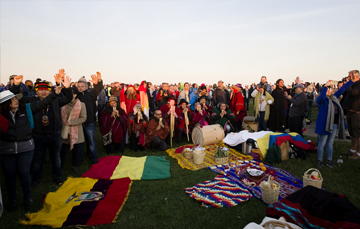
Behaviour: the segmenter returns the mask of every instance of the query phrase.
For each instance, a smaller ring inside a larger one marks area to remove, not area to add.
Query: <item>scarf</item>
[[[63,106],[61,109],[62,122],[65,123],[68,121],[74,120],[78,119],[81,111],[81,103],[79,99],[76,99],[76,101],[68,117],[68,105]],[[78,126],[65,126],[68,128],[68,132],[70,143],[70,150],[72,150],[74,146],[74,145],[78,140]]]
[[[331,131],[332,133],[333,128],[335,113],[334,103],[338,106],[339,120],[338,124],[339,136],[340,139],[345,139],[345,133],[344,120],[344,116],[343,111],[339,102],[336,96],[332,94],[328,100],[328,109],[326,121],[325,131],[330,133]]]

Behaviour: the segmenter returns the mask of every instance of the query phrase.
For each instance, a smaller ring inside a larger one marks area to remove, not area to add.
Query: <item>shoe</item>
[[[324,161],[318,160],[318,164],[317,167],[320,168],[324,168],[325,166],[323,162]]]
[[[30,199],[25,200],[24,204],[24,208],[25,210],[29,210],[32,206],[33,205],[33,201],[30,197]]]
[[[77,167],[75,166],[73,166],[72,169],[73,172],[77,174],[79,173],[79,171]]]
[[[355,153],[351,156],[349,156],[349,159],[351,159],[355,160],[360,159],[360,156],[356,153]]]
[[[351,156],[354,154],[349,150],[345,151],[347,152],[342,152],[343,155]]]
[[[351,139],[351,136],[346,136],[346,139]]]
[[[336,167],[332,160],[328,160],[326,165],[331,168],[335,168]]]
[[[17,206],[16,201],[17,200],[10,200],[7,207],[7,211],[12,212],[16,210],[16,204]]]
[[[58,186],[63,184],[63,180],[61,178],[58,178],[54,179],[55,184],[58,185]]]
[[[32,180],[31,185],[32,190],[34,188],[39,184],[40,184],[40,183],[39,179],[38,181],[33,181]]]

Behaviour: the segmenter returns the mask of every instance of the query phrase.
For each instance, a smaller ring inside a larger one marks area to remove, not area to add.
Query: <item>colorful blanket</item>
[[[295,133],[288,133],[290,134],[284,133],[277,133],[273,132],[275,133],[270,133],[265,135],[264,137],[260,138],[257,140],[257,144],[261,152],[260,157],[263,160],[266,156],[267,151],[271,146],[275,145],[275,144],[280,146],[281,144],[287,140],[288,140],[295,145],[305,150],[314,150],[315,148],[315,144],[311,144],[303,139],[299,134]]]
[[[282,216],[286,218],[287,221],[295,223],[303,228],[360,228],[360,210],[351,204],[345,196],[332,193],[311,186],[307,186],[300,190],[280,201],[267,207],[267,216],[277,218]]]
[[[193,171],[211,166],[216,165],[217,165],[214,160],[214,156],[218,148],[218,146],[223,147],[228,147],[224,144],[214,144],[207,146],[203,146],[207,149],[205,151],[206,153],[204,161],[202,164],[195,164],[192,159],[186,159],[183,155],[182,153],[184,148],[191,148],[196,147],[192,144],[190,144],[174,149],[168,149],[166,152],[171,156],[176,159],[177,159],[179,165],[183,168],[188,169]],[[229,161],[232,162],[239,160],[250,160],[253,158],[250,156],[244,155],[235,150],[236,149],[229,148]]]
[[[132,180],[149,180],[170,178],[170,162],[164,158],[166,156],[151,156],[139,157],[117,156],[107,156],[99,159],[97,164],[92,165],[90,169],[81,176],[86,177],[97,179],[101,179],[112,180],[121,178],[128,177]]]
[[[185,188],[185,192],[191,197],[202,203],[202,206],[207,207],[212,207],[216,208],[223,207],[230,207],[235,206],[239,203],[249,200],[252,196],[247,189],[240,186],[235,182],[223,175],[217,175],[213,180],[200,183],[192,187]]]
[[[265,175],[264,179],[260,180],[253,180],[248,178],[245,172],[247,167],[252,163],[254,168],[260,168],[259,163],[261,162],[253,159],[248,161],[238,161],[238,166],[236,163],[214,166],[209,167],[209,169],[217,173],[226,175],[229,178],[237,183],[242,187],[246,187],[251,193],[254,197],[261,199],[261,191],[259,187],[258,187],[261,182],[270,175],[274,176],[274,180],[282,186],[280,187],[279,200],[280,200],[297,191],[303,187],[303,183],[301,179],[292,175],[288,172],[279,168],[274,167],[267,164],[263,163],[266,168]],[[253,182],[257,185],[253,187],[245,185],[248,182]]]
[[[30,213],[26,214],[26,220],[21,220],[20,223],[26,225],[44,225],[56,228],[77,225],[96,225],[113,223],[116,219],[126,201],[129,194],[132,182],[129,178],[125,178],[114,180],[100,180],[88,178],[68,178],[64,184],[55,192],[48,193],[44,201],[43,209],[35,213]]]

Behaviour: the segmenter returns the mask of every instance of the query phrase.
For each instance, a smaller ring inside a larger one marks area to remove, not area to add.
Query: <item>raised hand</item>
[[[61,92],[62,87],[58,86],[55,86],[55,93],[58,94]]]
[[[19,76],[15,76],[14,79],[14,84],[16,85],[20,85],[20,84],[23,80],[23,75],[17,75]]]
[[[102,78],[101,77],[101,73],[100,72],[96,72],[98,82],[100,82]]]
[[[69,88],[70,87],[71,79],[68,75],[64,76],[62,79],[62,83],[65,88]]]
[[[59,72],[59,74],[61,78],[62,80],[66,74],[64,69],[60,69]]]
[[[92,76],[91,74],[91,80],[88,81],[92,82],[95,86],[98,82],[97,75],[93,74]]]
[[[55,80],[57,84],[60,84],[61,77],[59,73],[56,73],[54,76]]]

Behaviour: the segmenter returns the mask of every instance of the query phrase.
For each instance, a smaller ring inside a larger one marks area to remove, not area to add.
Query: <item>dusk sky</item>
[[[172,83],[179,82],[214,83],[221,79],[226,83],[238,83],[247,84],[259,81],[262,75],[268,76],[268,82],[274,82],[279,78],[285,79],[285,84],[289,84],[298,76],[304,81],[314,81],[324,83],[328,79],[339,80],[347,75],[348,70],[360,69],[360,0],[321,0],[297,1],[293,0],[235,1],[216,0],[190,1],[171,0],[165,1],[6,1],[0,0],[0,40],[1,50],[0,63],[1,75],[0,82],[7,83],[9,75],[22,74],[24,78],[34,80],[38,78],[54,81],[53,75],[62,67],[75,82],[83,75],[90,80],[90,75],[98,71],[102,73],[105,83],[116,81],[128,83],[139,83],[145,79],[154,83],[168,82]]]

